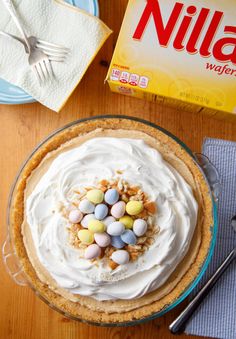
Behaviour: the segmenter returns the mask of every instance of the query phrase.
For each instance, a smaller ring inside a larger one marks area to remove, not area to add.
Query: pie
[[[36,150],[28,161],[19,177],[11,205],[10,218],[10,226],[11,238],[17,255],[29,283],[42,298],[65,314],[74,318],[95,323],[123,323],[144,318],[159,312],[175,302],[197,277],[208,254],[212,238],[213,208],[210,190],[204,175],[190,153],[184,147],[168,134],[152,125],[135,119],[103,117],[72,124],[53,135]]]

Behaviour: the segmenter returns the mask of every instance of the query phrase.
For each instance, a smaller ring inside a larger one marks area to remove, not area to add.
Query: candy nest
[[[71,245],[81,251],[81,256],[85,259],[95,261],[107,258],[108,265],[113,269],[120,265],[126,264],[130,261],[134,261],[148,249],[152,244],[159,229],[155,224],[156,204],[148,199],[148,196],[141,190],[139,186],[133,186],[122,180],[118,180],[110,182],[106,180],[102,180],[97,187],[85,187],[83,193],[77,192],[79,199],[68,208],[63,210],[63,214],[67,218],[70,225],[68,228],[70,235],[69,240]]]

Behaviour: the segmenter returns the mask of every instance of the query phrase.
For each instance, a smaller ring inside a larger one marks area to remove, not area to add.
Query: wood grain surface
[[[209,117],[159,106],[155,104],[111,93],[104,81],[107,71],[108,64],[111,58],[127,3],[127,0],[100,0],[101,18],[115,31],[99,53],[80,84],[60,114],[55,113],[37,103],[33,104],[13,106],[0,105],[0,168],[1,178],[0,201],[1,214],[0,243],[2,244],[6,236],[6,214],[7,200],[10,188],[19,167],[23,161],[36,145],[52,131],[74,120],[91,116],[106,114],[124,114],[143,118],[152,121],[165,128],[180,138],[194,151],[200,151],[203,140],[205,136],[236,140],[236,125],[229,122],[216,120]],[[128,328],[99,328],[69,320],[51,309],[35,295],[30,288],[17,286],[6,272],[1,260],[1,268],[0,289],[1,293],[0,310],[0,339],[69,339],[80,338],[84,339],[91,338],[115,339],[174,338],[168,331],[168,326],[184,306],[183,304],[165,316],[148,323]]]

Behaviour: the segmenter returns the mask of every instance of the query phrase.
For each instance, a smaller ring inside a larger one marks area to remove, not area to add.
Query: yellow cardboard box
[[[130,0],[127,9],[106,80],[109,84],[112,91],[153,101],[157,101],[198,112],[202,111],[212,115],[224,117],[236,117],[236,28],[235,24],[236,12],[235,0],[227,0],[223,1],[215,0],[202,1],[184,0],[178,2],[171,0]]]

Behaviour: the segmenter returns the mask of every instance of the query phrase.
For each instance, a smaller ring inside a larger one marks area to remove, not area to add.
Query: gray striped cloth
[[[204,142],[202,151],[218,169],[221,179],[221,193],[218,204],[219,226],[217,241],[213,258],[205,275],[191,297],[192,298],[197,291],[208,279],[227,255],[236,245],[236,235],[232,229],[230,223],[231,217],[236,214],[236,143],[217,139],[206,138]],[[236,339],[236,265],[234,261],[223,275],[210,293],[197,310],[186,327],[186,333],[191,334],[224,339]]]

